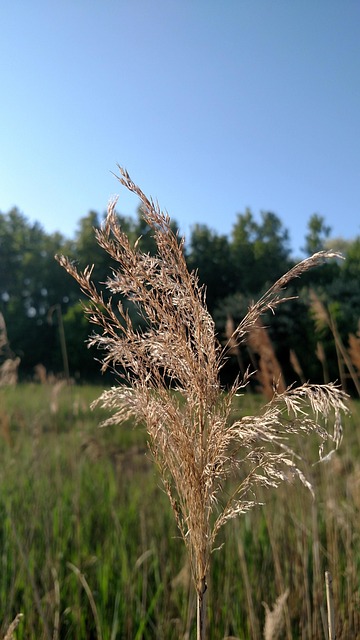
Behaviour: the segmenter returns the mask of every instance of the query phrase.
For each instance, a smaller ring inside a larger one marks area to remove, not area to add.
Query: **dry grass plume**
[[[89,301],[86,311],[91,322],[101,328],[100,333],[93,334],[89,343],[103,350],[102,369],[112,369],[122,383],[103,393],[98,402],[114,413],[104,424],[119,424],[129,418],[146,425],[150,448],[159,470],[190,559],[192,575],[198,596],[198,638],[204,638],[204,596],[211,555],[218,532],[227,521],[244,513],[257,504],[256,486],[275,487],[295,476],[312,489],[298,464],[300,460],[287,445],[289,433],[311,434],[315,432],[321,441],[320,453],[327,439],[339,445],[340,411],[346,411],[344,393],[334,384],[321,386],[308,384],[275,392],[259,414],[233,420],[232,411],[235,396],[242,393],[248,377],[236,380],[229,392],[223,393],[219,374],[227,352],[217,340],[214,322],[207,309],[204,290],[199,284],[196,272],[188,272],[184,252],[184,242],[171,229],[169,217],[133,183],[127,171],[120,168],[120,183],[140,198],[145,222],[150,228],[157,245],[157,255],[150,255],[141,251],[141,240],[132,245],[119,225],[115,210],[116,200],[110,202],[105,224],[96,233],[98,243],[117,264],[105,283],[106,296],[92,281],[92,266],[80,273],[70,260],[62,256],[57,260],[77,281]],[[337,254],[330,252],[319,252],[294,267],[280,279],[255,303],[229,337],[229,347],[242,343],[258,324],[262,314],[269,309],[273,311],[285,300],[284,291],[291,280]],[[146,329],[136,329],[123,300],[130,300],[145,322]],[[235,473],[239,479],[230,495],[223,496],[224,482]],[[338,430],[330,435],[325,427],[330,423],[332,414]],[[170,384],[174,391],[169,393]]]

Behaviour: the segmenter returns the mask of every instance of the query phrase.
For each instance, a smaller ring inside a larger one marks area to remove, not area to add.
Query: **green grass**
[[[25,615],[16,632],[17,639],[67,638],[140,639],[178,640],[185,637],[195,638],[195,596],[186,576],[186,560],[184,546],[178,535],[169,505],[147,451],[145,432],[128,424],[100,430],[97,426],[105,414],[101,410],[89,411],[89,405],[102,391],[94,387],[62,387],[58,394],[56,407],[54,387],[43,385],[20,385],[0,391],[0,638],[17,612]],[[266,505],[227,525],[218,544],[224,547],[214,554],[208,597],[209,622],[208,639],[213,640],[232,635],[243,639],[261,637],[264,620],[263,600],[271,606],[282,591],[289,587],[288,617],[292,638],[323,638],[321,610],[325,606],[323,573],[328,569],[333,575],[338,638],[351,638],[360,633],[360,439],[358,431],[360,404],[352,403],[353,417],[346,419],[343,446],[327,465],[316,465],[308,469],[314,483],[317,499],[313,502],[309,493],[297,483],[284,485],[280,490],[266,494]],[[251,412],[254,400],[243,398],[245,414]],[[251,613],[256,627],[250,627]]]

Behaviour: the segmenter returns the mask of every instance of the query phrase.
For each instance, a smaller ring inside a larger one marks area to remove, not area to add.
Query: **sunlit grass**
[[[61,387],[57,411],[51,412],[52,388],[34,384],[1,390],[0,469],[0,638],[17,613],[25,614],[16,631],[16,638],[98,638],[99,632],[84,584],[72,568],[76,567],[86,581],[93,597],[103,638],[151,638],[176,639],[195,636],[195,597],[188,579],[185,554],[156,471],[149,459],[144,432],[127,425],[99,430],[98,425],[105,413],[88,411],[89,403],[99,395],[99,389],[92,387]],[[293,638],[317,638],[322,627],[321,612],[324,605],[323,572],[328,569],[332,573],[339,639],[354,637],[354,628],[359,632],[360,513],[360,468],[359,403],[352,403],[353,417],[346,419],[343,445],[328,464],[319,464],[309,469],[316,493],[316,503],[300,484],[283,485],[277,492],[266,494],[266,507],[257,509],[225,528],[219,540],[224,546],[221,553],[214,552],[208,599],[209,639],[214,640],[230,635],[240,638],[261,638],[264,619],[263,600],[271,606],[283,589],[289,588],[288,613]],[[247,404],[257,400],[243,398],[244,412],[253,410]],[[255,635],[250,623],[252,616],[256,623]],[[251,592],[246,587],[246,573]]]

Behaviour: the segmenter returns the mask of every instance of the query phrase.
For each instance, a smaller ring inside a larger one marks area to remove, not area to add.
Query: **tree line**
[[[0,364],[8,356],[21,358],[19,373],[22,379],[33,378],[35,366],[40,364],[55,375],[67,374],[81,380],[94,380],[100,375],[96,352],[86,349],[87,338],[93,329],[85,317],[79,288],[54,259],[55,254],[66,254],[82,268],[95,264],[93,275],[95,281],[104,283],[111,267],[108,257],[97,244],[94,229],[100,226],[104,217],[93,210],[79,220],[75,237],[70,239],[57,232],[49,235],[38,222],[31,223],[16,207],[7,213],[0,213],[0,310],[7,325],[8,345],[0,354]],[[278,309],[277,315],[264,318],[270,340],[283,371],[286,382],[290,383],[301,375],[313,381],[323,381],[325,357],[328,375],[334,379],[339,378],[339,350],[334,334],[334,326],[342,343],[347,348],[350,335],[356,336],[360,314],[360,236],[350,241],[331,239],[331,230],[321,215],[315,214],[309,218],[303,251],[307,255],[326,248],[340,249],[347,260],[335,260],[309,273],[292,287],[290,294],[294,298]],[[299,260],[292,256],[289,232],[274,212],[262,212],[257,219],[249,209],[236,216],[230,235],[220,234],[205,225],[195,224],[185,245],[188,268],[197,270],[200,280],[206,288],[207,305],[214,318],[220,340],[225,341],[229,321],[236,323],[243,317],[249,304]],[[133,243],[140,237],[140,248],[151,253],[155,251],[154,243],[138,210],[136,217],[126,217],[118,214],[120,224]],[[225,380],[235,375],[239,365],[239,356],[244,367],[255,359],[250,349],[245,348],[230,357],[224,375]],[[331,322],[321,321],[319,310],[320,306]],[[141,318],[134,317],[134,324],[144,322]]]

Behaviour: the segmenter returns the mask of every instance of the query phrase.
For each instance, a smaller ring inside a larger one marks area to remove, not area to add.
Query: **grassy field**
[[[102,391],[94,387],[72,387],[28,384],[0,390],[0,638],[4,637],[11,621],[21,612],[23,617],[15,632],[17,639],[136,639],[183,640],[196,638],[196,602],[189,575],[183,543],[179,538],[167,500],[147,450],[145,433],[127,424],[100,430],[97,426],[105,414],[101,410],[89,411],[89,404]],[[325,639],[326,611],[324,571],[330,571],[333,578],[337,639],[360,638],[360,404],[351,403],[352,416],[345,419],[343,445],[327,464],[311,465],[307,471],[315,487],[316,500],[299,484],[289,484],[265,496],[266,504],[225,527],[214,556],[208,594],[208,639],[213,640],[233,636],[242,640],[262,638],[265,618],[264,601],[271,607],[279,596],[289,589],[285,610],[285,638]],[[316,461],[316,442],[305,444],[304,455]],[[244,414],[251,412],[258,400],[242,398]]]

